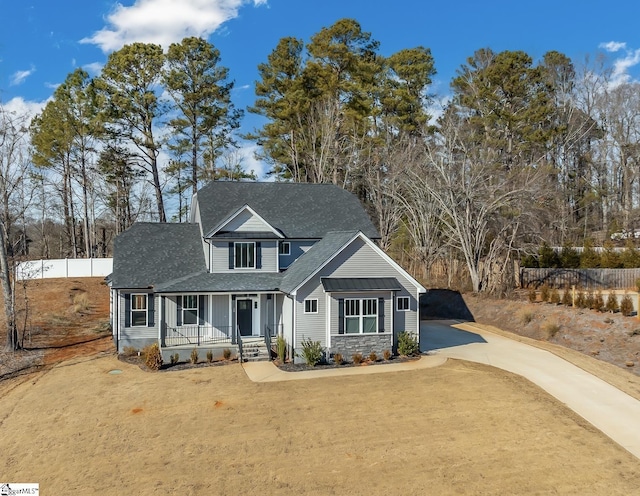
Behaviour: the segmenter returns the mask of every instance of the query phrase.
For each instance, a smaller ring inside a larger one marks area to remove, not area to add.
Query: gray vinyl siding
[[[278,248],[276,240],[254,240],[248,239],[245,241],[260,242],[261,244],[262,260],[261,258],[262,266],[260,269],[229,269],[229,242],[241,242],[246,240],[235,240],[216,240],[212,241],[212,262],[211,272],[215,273],[232,272],[236,270],[247,272],[247,271],[266,272],[277,272],[277,266]]]
[[[245,210],[241,212],[233,219],[221,228],[222,231],[237,232],[264,232],[273,230],[270,226],[255,216],[248,210]]]
[[[293,262],[312,247],[318,240],[283,240],[286,242],[290,243],[290,255],[279,255],[279,266],[281,270],[288,268]]]
[[[210,322],[214,325],[228,327],[230,320],[229,313],[230,306],[229,302],[230,296],[226,295],[213,295],[212,298],[211,318]]]
[[[314,341],[319,341],[323,347],[327,347],[326,318],[326,295],[320,282],[319,278],[315,278],[298,291],[295,300],[295,327],[296,331],[295,338],[296,339],[295,346],[297,350],[301,347],[301,342],[306,339]],[[304,314],[304,303],[305,299],[318,299],[318,312],[315,314]]]
[[[396,334],[404,330],[416,332],[418,324],[418,303],[416,298],[417,290],[410,280],[406,278],[403,274],[391,265],[362,240],[358,238],[341,252],[330,262],[311,280],[300,288],[297,294],[308,294],[312,291],[318,289],[322,292],[320,277],[395,277],[404,289],[395,292],[395,297],[402,296],[409,296],[410,312],[397,312],[395,299],[391,301],[391,292],[382,292],[381,296],[385,298],[385,331],[390,328],[392,322],[387,322],[393,310],[393,327]],[[338,312],[336,302],[335,308],[331,308],[331,325],[336,325]],[[369,293],[359,294],[359,297],[364,297]],[[334,294],[334,300],[339,297]]]
[[[117,297],[119,302],[118,307],[120,310],[118,318],[119,325],[118,352],[122,352],[125,347],[133,347],[140,350],[146,346],[158,342],[158,337],[159,333],[158,329],[159,315],[159,298],[152,295],[149,297],[154,299],[154,325],[146,327],[139,326],[131,327],[125,327],[125,315],[126,311],[125,298],[125,294],[142,294],[144,293],[151,294],[146,291],[142,290],[130,289],[132,290],[120,290]],[[149,302],[147,304],[149,309]]]

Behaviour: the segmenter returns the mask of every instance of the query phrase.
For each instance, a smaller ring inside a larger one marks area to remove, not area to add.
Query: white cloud
[[[616,52],[622,50],[626,50],[626,42],[621,42],[612,41],[604,43],[600,43],[599,48],[601,48],[609,52]]]
[[[91,75],[97,75],[101,73],[103,67],[103,63],[95,62],[91,63],[82,65],[82,67],[85,71]]]
[[[260,181],[268,180],[267,174],[268,170],[268,165],[256,158],[256,153],[259,147],[255,144],[250,142],[241,142],[238,152],[241,158],[242,167],[245,171],[254,173]]]
[[[238,15],[238,9],[249,0],[136,0],[134,4],[128,7],[118,4],[113,12],[107,16],[108,25],[87,38],[82,39],[81,43],[96,44],[106,53],[119,49],[126,44],[136,42],[155,43],[165,47],[174,42],[178,42],[187,36],[196,36],[207,37],[222,24]],[[267,0],[252,0],[254,6],[266,5]]]
[[[33,117],[41,112],[47,103],[47,101],[38,102],[32,101],[26,101],[21,97],[14,97],[3,105],[5,111],[13,112],[17,115],[27,115],[30,121]]]
[[[14,86],[22,84],[26,78],[33,74],[36,70],[34,66],[30,66],[32,67],[28,70],[20,71],[15,72],[12,76],[10,82],[10,86]]]

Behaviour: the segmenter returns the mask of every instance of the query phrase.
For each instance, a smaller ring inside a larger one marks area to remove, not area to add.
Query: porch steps
[[[268,361],[270,357],[270,353],[267,348],[265,343],[247,343],[243,345],[243,357],[244,361]]]

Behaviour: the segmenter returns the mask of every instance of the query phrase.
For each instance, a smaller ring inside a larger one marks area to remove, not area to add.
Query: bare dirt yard
[[[249,382],[240,364],[153,373],[119,360],[113,352],[98,348],[48,359],[37,371],[0,380],[0,480],[12,482],[39,482],[43,494],[121,495],[126,494],[378,494],[491,495],[520,494],[636,494],[640,485],[640,461],[540,389],[518,376],[482,365],[451,360],[436,369],[262,384]],[[637,379],[628,370],[601,362],[588,355],[572,352],[598,369],[601,365],[615,377]],[[70,287],[62,291],[66,307],[74,305]],[[83,340],[97,333],[89,330]],[[564,349],[546,341],[541,344]],[[97,313],[97,303],[88,309]]]

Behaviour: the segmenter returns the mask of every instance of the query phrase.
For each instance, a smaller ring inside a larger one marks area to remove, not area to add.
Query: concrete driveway
[[[422,321],[420,332],[420,341],[421,351],[448,357],[482,363],[506,370],[522,376],[544,389],[631,453],[640,459],[640,402],[595,376],[586,372],[552,353],[474,327],[472,323],[462,323],[455,321]]]

